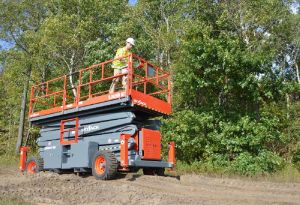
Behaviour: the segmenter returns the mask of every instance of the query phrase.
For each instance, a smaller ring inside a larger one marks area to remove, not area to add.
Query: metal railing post
[[[104,63],[102,63],[101,66],[102,70],[101,71],[102,74],[101,79],[102,81],[104,77]]]
[[[62,101],[63,106],[62,109],[64,110],[66,105],[67,97],[67,93],[66,89],[67,91],[66,87],[67,89],[66,85],[67,81],[67,77],[68,76],[64,75],[64,83],[63,98],[63,103]]]
[[[128,57],[128,69],[127,80],[126,91],[126,95],[130,95],[131,94],[132,84],[133,68],[132,63],[133,65],[133,56],[131,53]]]
[[[34,86],[32,86],[31,89],[30,99],[29,110],[29,114],[30,116],[33,112],[33,108],[34,94]]]
[[[80,100],[80,94],[81,84],[82,70],[79,71],[79,76],[77,88],[77,96],[75,96],[75,104],[77,108]]]
[[[48,95],[49,83],[47,80],[46,85],[46,97]]]
[[[168,94],[167,98],[167,102],[170,103],[171,103],[171,77],[169,74],[168,79],[168,91],[167,96]]]
[[[91,91],[92,93],[92,83],[91,85],[92,81],[92,69],[90,69],[89,72],[90,76],[89,74],[89,98],[93,97],[92,96]]]
[[[144,93],[145,95],[147,91],[147,87],[148,75],[148,64],[146,61],[145,66],[145,76],[144,89]]]

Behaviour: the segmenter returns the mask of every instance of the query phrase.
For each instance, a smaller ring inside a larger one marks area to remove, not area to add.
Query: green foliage
[[[224,168],[225,167],[215,166],[209,162],[204,163],[200,161],[195,161],[191,163],[187,163],[179,160],[176,165],[176,170],[173,174],[177,175],[186,174],[197,174],[213,176],[222,177],[229,177],[247,179],[253,181],[257,181],[286,182],[291,182],[293,183],[300,182],[300,171],[296,169],[293,164],[287,164],[281,169],[273,173],[268,173],[252,175],[247,174],[247,175],[242,174],[235,171]]]
[[[247,175],[251,175],[265,173],[273,172],[279,170],[279,169],[282,165],[282,163],[283,159],[272,152],[268,151],[264,151],[255,156],[253,156],[249,153],[244,152],[239,155],[232,163],[230,168],[228,169],[231,169],[236,172],[239,173]]]
[[[160,65],[170,71],[172,79],[173,115],[168,119],[164,120],[162,129],[164,142],[175,140],[178,158],[183,166],[208,172],[228,172],[252,175],[259,173],[276,172],[288,164],[292,164],[300,169],[299,126],[300,113],[299,98],[300,81],[299,72],[300,58],[299,45],[299,13],[293,14],[290,10],[293,1],[262,0],[254,1],[197,1],[193,2],[185,0],[167,1],[139,0],[135,6],[128,6],[128,1],[120,0],[103,1],[91,0],[51,1],[23,0],[21,1],[1,1],[0,6],[0,39],[12,42],[13,47],[6,51],[0,50],[0,155],[8,156],[13,151],[16,138],[22,90],[25,82],[32,84],[77,71],[81,68],[105,61],[113,57],[117,48],[123,46],[127,37],[134,37],[137,41],[133,52]],[[27,123],[25,127],[32,135],[29,145],[34,146],[38,131],[37,127],[29,129]],[[74,74],[69,78],[68,87],[75,86],[79,76]],[[101,90],[110,85],[106,84],[96,85],[93,89]],[[83,74],[83,80],[89,79],[89,71]],[[75,95],[75,90],[70,89],[68,96]],[[62,86],[60,81],[55,86]]]
[[[104,42],[100,39],[96,39],[98,40],[88,42],[85,46],[87,53],[85,57],[85,66],[88,66],[100,63],[108,60],[114,58],[114,51],[117,49],[116,46],[113,46],[112,43]]]
[[[278,118],[274,117],[262,116],[261,120],[257,121],[246,116],[235,122],[225,121],[220,115],[210,112],[180,111],[173,115],[172,119],[163,121],[163,134],[165,142],[173,140],[176,142],[177,159],[191,163],[201,160],[203,164],[211,169],[218,169],[219,166],[235,172],[252,175],[259,173],[273,172],[279,169],[283,166],[284,158],[277,153],[289,143],[286,136],[278,131],[280,124]]]
[[[14,167],[18,166],[19,160],[19,158],[17,156],[13,155],[14,150],[13,149],[11,153],[7,152],[6,154],[0,154],[0,163],[1,167],[9,167],[16,166]]]
[[[172,119],[163,121],[162,130],[165,142],[173,139],[176,143],[176,154],[178,159],[183,160],[189,162],[202,159],[207,151],[206,149],[208,144],[208,134],[213,132],[215,121],[214,117],[209,113],[200,113],[200,114],[187,110],[183,110],[185,111],[178,112],[173,115]]]
[[[292,145],[299,143],[299,139],[294,134],[300,132],[292,128],[298,119],[292,116],[293,108],[289,101],[296,95],[298,99],[299,86],[290,79],[297,74],[284,65],[290,64],[283,55],[288,55],[286,46],[293,34],[286,30],[291,24],[293,16],[289,14],[288,7],[281,2],[276,1],[251,3],[246,1],[238,3],[229,2],[217,3],[205,3],[198,5],[205,10],[205,14],[197,13],[192,16],[193,24],[185,30],[181,46],[181,51],[175,64],[173,73],[174,85],[173,96],[175,114],[164,123],[165,140],[175,140],[177,147],[178,158],[191,164],[195,161],[201,161],[204,167],[223,168],[228,171],[241,173],[247,175],[278,171],[292,155],[297,160],[297,147]],[[279,30],[285,32],[285,36],[280,35]]]
[[[289,154],[288,155],[290,159],[290,161],[294,164],[296,168],[300,171],[300,134],[299,136],[300,128],[300,115],[299,117],[300,111],[300,105],[298,102],[292,104],[289,109],[289,118],[288,125],[285,131],[285,132],[289,137],[291,142],[289,146],[288,147]]]

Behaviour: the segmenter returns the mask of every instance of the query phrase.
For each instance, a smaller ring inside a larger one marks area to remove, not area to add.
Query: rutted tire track
[[[136,174],[129,174],[125,177],[110,181],[101,181],[95,180],[93,176],[81,177],[71,174],[59,175],[54,173],[44,172],[34,175],[23,174],[12,168],[0,168],[0,197],[3,196],[15,197],[36,203],[53,204],[129,204],[129,203],[142,204],[240,204],[300,204],[300,184],[296,183],[281,183],[261,182],[235,179],[206,177],[191,175],[184,175],[180,177],[180,180],[174,177],[169,177],[147,176]]]

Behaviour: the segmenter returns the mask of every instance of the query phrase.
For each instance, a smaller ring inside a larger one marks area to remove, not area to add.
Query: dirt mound
[[[98,181],[91,176],[81,177],[74,174],[66,174],[60,175],[49,172],[44,172],[34,175],[23,174],[18,171],[11,168],[0,168],[0,196],[20,198],[26,201],[42,204],[129,204],[127,203],[143,204],[225,204],[299,204],[300,200],[300,184],[294,183],[285,183],[255,182],[237,179],[215,178],[192,175],[184,175],[180,177],[170,177],[146,176],[138,174],[129,174],[118,179],[110,181]]]

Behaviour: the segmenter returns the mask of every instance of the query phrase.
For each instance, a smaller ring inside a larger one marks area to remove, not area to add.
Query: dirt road
[[[281,183],[263,182],[235,179],[206,177],[193,175],[185,175],[178,177],[170,177],[146,176],[139,174],[129,174],[125,177],[110,181],[101,181],[95,180],[93,176],[81,177],[71,174],[60,175],[49,172],[45,172],[34,175],[23,174],[12,168],[0,168],[0,197],[16,197],[28,202],[32,202],[36,204],[136,204],[145,204],[149,205],[162,204],[235,204],[239,205],[244,204],[300,204],[300,183]]]

